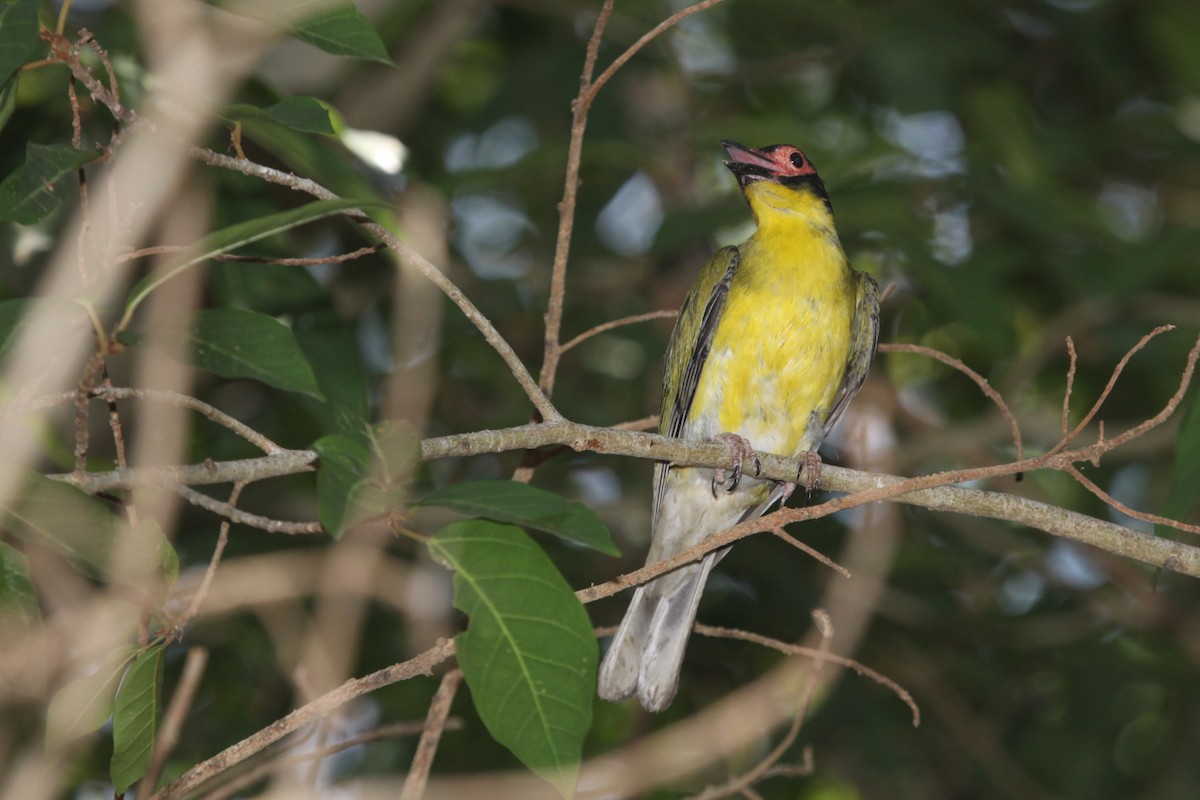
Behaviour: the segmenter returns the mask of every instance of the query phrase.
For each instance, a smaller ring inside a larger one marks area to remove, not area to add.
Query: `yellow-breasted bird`
[[[683,304],[667,349],[659,431],[664,435],[694,440],[724,439],[737,453],[731,471],[658,465],[654,478],[653,529],[647,564],[667,558],[786,499],[795,486],[742,475],[743,460],[758,463],[754,450],[799,456],[815,467],[817,448],[864,382],[878,342],[879,292],[874,279],[851,268],[839,242],[826,189],[808,157],[795,146],[780,144],[756,150],[725,140],[731,170],[757,222],[756,232],[740,245],[721,248],[703,268]],[[724,549],[639,587],[602,663],[599,675],[599,695],[614,702],[636,694],[646,710],[662,711],[676,694],[681,663],[705,582]]]

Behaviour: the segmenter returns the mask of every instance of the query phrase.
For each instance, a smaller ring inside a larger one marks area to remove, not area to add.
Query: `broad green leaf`
[[[446,507],[466,514],[518,525],[550,533],[574,543],[582,545],[612,556],[620,555],[607,528],[595,513],[584,504],[565,499],[551,492],[514,481],[499,480],[455,483],[434,491],[415,503],[420,505]]]
[[[359,349],[354,328],[345,318],[330,309],[307,313],[298,319],[292,331],[313,370],[318,387],[331,406],[332,421],[337,431],[344,433],[355,433],[365,430],[370,411],[367,376],[358,354]]]
[[[66,684],[52,697],[47,710],[45,742],[47,750],[51,751],[99,729],[112,716],[113,702],[121,677],[138,651],[134,645],[122,645],[107,654],[97,667],[89,673]]]
[[[325,530],[336,539],[356,521],[351,514],[353,495],[370,469],[371,454],[369,448],[361,439],[343,434],[334,434],[320,438],[312,447],[320,456],[317,478],[318,486],[318,518]]]
[[[38,31],[38,14],[39,0],[17,0],[10,3],[0,2],[0,86],[4,85],[15,75],[17,70],[29,61],[40,42]],[[10,84],[6,89],[11,88],[15,84]]]
[[[528,767],[551,782],[565,798],[573,792],[583,740],[590,727],[595,690],[598,649],[586,611],[544,552],[521,529],[484,520],[472,520],[444,526],[429,542],[432,555],[454,572],[454,605],[469,616],[468,629],[456,638],[457,656],[477,710],[492,736],[516,755]]]
[[[155,519],[147,514],[141,514],[136,527],[126,527],[121,531],[125,538],[118,552],[122,555],[121,576],[130,582],[149,589],[146,584],[153,581],[159,584],[161,589],[169,588],[178,577],[179,565],[178,554]]]
[[[60,181],[100,155],[98,151],[85,151],[62,145],[45,146],[30,142],[26,146],[26,161],[0,183],[0,221],[12,221],[25,225],[37,223],[59,207],[68,192],[66,188],[59,186]]]
[[[372,201],[354,200],[347,197],[315,201],[294,209],[232,225],[209,234],[188,250],[144,279],[135,286],[127,300],[125,313],[118,328],[123,329],[127,327],[135,310],[150,292],[187,268],[214,256],[230,252],[240,247],[316,220],[353,209],[379,205]]]
[[[242,103],[228,107],[224,113],[225,118],[235,121],[251,118],[267,119],[299,132],[334,136],[336,132],[331,110],[320,101],[315,98],[303,96],[291,96],[263,109]]]
[[[113,706],[113,752],[110,768],[110,776],[117,794],[122,794],[145,774],[150,762],[157,730],[159,698],[161,694],[163,647],[157,644],[141,653],[127,671],[117,692]]]
[[[1200,497],[1200,484],[1195,477],[1200,474],[1200,392],[1193,388],[1185,402],[1183,412],[1183,422],[1175,441],[1175,456],[1170,491],[1161,511],[1162,516],[1182,521],[1195,506]],[[1155,532],[1160,536],[1173,539],[1177,534],[1176,530],[1168,526],[1158,525]]]
[[[0,630],[5,621],[15,618],[24,623],[34,623],[39,617],[38,602],[36,593],[29,575],[27,559],[24,554],[5,542],[0,541]]]
[[[106,504],[65,483],[52,480],[34,471],[10,467],[20,472],[22,487],[0,511],[6,519],[5,526],[22,538],[45,546],[49,546],[87,566],[94,575],[102,575],[107,572],[113,547],[114,536],[120,521]]]
[[[190,327],[165,326],[120,336],[119,340],[126,343],[139,343],[144,340],[154,343],[184,343],[190,348],[195,365],[226,378],[234,379],[245,378],[254,379],[283,390],[297,392],[321,399],[321,395],[310,367],[289,328],[270,316],[240,309],[207,309],[197,312]]]
[[[364,519],[381,516],[404,505],[411,474],[419,462],[419,438],[411,426],[404,423],[382,423],[359,435],[337,434],[323,437],[313,445],[321,458],[318,473],[318,516],[323,526],[335,539],[354,524]]]
[[[320,13],[293,26],[292,33],[294,37],[332,54],[360,58],[391,65],[387,50],[375,29],[350,1],[332,4]]]

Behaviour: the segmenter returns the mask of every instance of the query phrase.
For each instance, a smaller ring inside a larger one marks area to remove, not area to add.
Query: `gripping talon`
[[[804,479],[803,484],[805,488],[807,495],[811,496],[811,494],[819,488],[822,462],[818,453],[816,450],[809,450],[802,453],[801,464]]]
[[[733,433],[721,433],[714,439],[729,444],[733,452],[732,465],[728,468],[714,468],[711,488],[714,498],[717,497],[718,487],[726,484],[728,478],[727,494],[735,491],[739,484],[743,473],[743,463],[746,459],[750,459],[754,465],[756,477],[761,471],[761,463],[757,454],[745,438]]]

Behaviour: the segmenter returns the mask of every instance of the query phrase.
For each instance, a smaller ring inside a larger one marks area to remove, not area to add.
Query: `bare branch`
[[[411,767],[400,796],[400,800],[419,800],[424,794],[434,757],[449,714],[450,708],[462,678],[462,670],[452,669],[443,676],[428,710],[426,721]]]
[[[634,315],[600,324],[574,337],[559,348],[560,354],[564,354],[576,346],[597,335],[620,327],[660,318],[675,318],[678,314],[678,310],[672,309],[670,310],[661,310]]]

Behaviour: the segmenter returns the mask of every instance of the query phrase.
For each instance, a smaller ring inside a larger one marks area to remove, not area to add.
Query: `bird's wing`
[[[857,284],[857,297],[851,332],[851,346],[844,375],[825,422],[825,431],[831,430],[864,382],[877,348],[879,328],[879,288],[874,279],[865,273],[855,273]]]
[[[730,285],[741,258],[737,247],[729,246],[717,251],[702,269],[681,307],[666,353],[659,431],[663,435],[674,437],[682,435],[695,394],[701,372],[710,350],[714,333],[723,312]],[[653,519],[657,521],[659,505],[666,485],[665,476],[670,464],[660,463],[655,471],[654,484]]]

